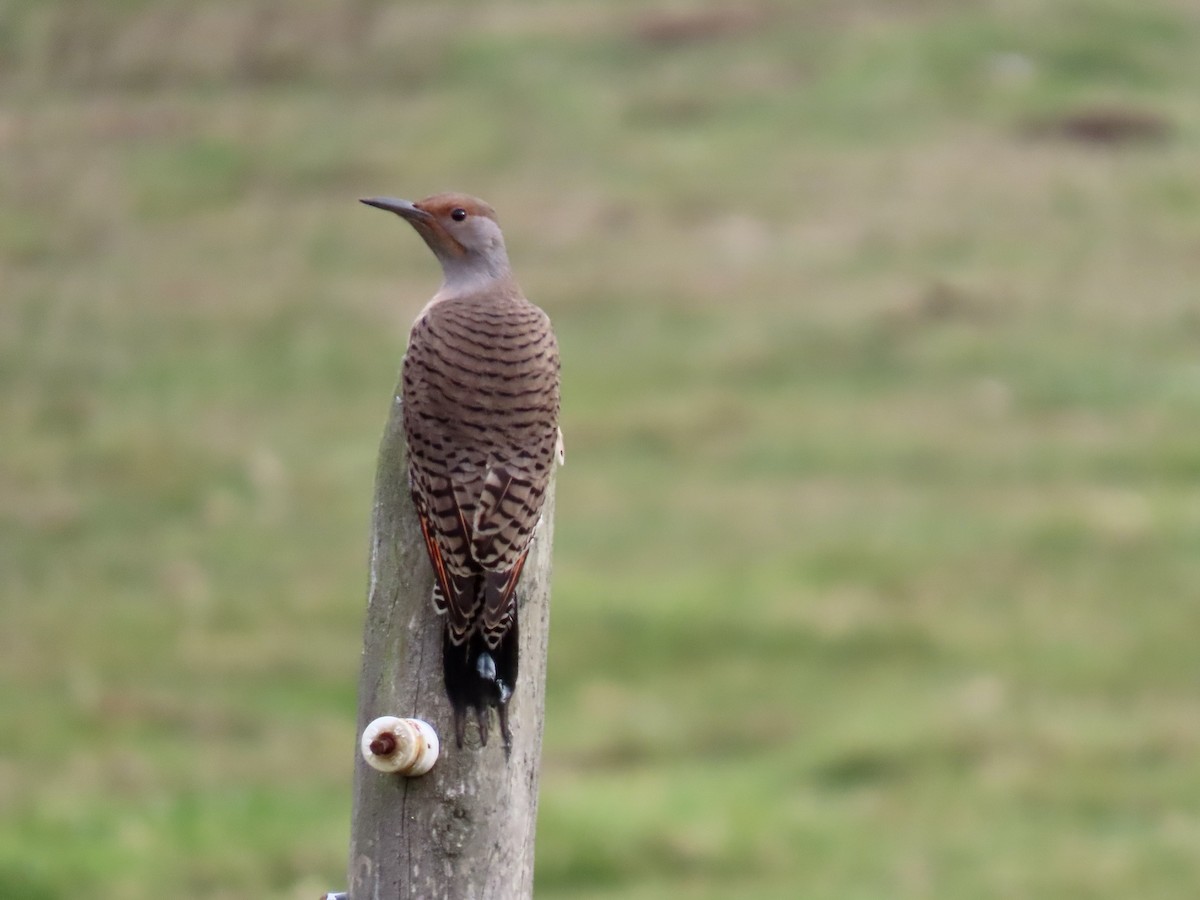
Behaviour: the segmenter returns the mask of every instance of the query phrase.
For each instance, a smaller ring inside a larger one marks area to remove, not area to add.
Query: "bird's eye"
[[[451,212],[451,218],[456,221],[463,221],[468,215],[466,210],[460,207],[458,208],[454,208]]]

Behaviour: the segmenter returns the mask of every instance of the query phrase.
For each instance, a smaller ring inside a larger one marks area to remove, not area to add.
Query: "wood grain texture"
[[[473,732],[462,751],[454,747],[451,712],[442,683],[442,622],[430,604],[433,576],[408,490],[400,395],[398,385],[380,449],[372,521],[369,592],[359,690],[358,731],[382,714],[421,718],[433,724],[441,739],[441,757],[429,775],[411,779],[380,773],[368,767],[356,751],[349,871],[350,900],[518,900],[532,896],[538,777],[543,727],[554,501],[553,482],[548,491],[543,516],[519,585],[521,678],[510,708],[514,744],[508,757],[498,740],[481,749]]]

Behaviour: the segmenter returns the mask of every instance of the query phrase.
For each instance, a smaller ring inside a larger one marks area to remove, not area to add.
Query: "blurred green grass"
[[[435,264],[412,234],[357,207],[357,195],[468,189],[498,206],[522,284],[552,314],[563,346],[567,464],[559,483],[553,635],[537,863],[539,897],[1192,897],[1200,870],[1200,704],[1194,636],[1200,628],[1200,174],[1200,15],[1182,0],[959,4],[930,0],[647,7],[631,3],[348,4],[23,2],[0,11],[0,897],[309,897],[342,885],[373,456],[409,323],[437,282]],[[1070,141],[1045,124],[1089,109],[1144,112],[1171,124],[1161,139],[1116,144]]]

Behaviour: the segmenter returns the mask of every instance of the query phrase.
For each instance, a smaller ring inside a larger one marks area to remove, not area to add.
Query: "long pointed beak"
[[[407,200],[387,197],[361,198],[360,203],[397,214],[412,223],[427,222],[434,218],[427,212],[419,208],[412,202]]]

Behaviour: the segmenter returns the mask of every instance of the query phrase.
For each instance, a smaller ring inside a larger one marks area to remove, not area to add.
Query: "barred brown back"
[[[439,606],[445,606],[452,643],[461,644],[478,631],[494,649],[510,626],[515,612],[515,583],[539,517],[555,458],[559,404],[559,362],[556,342],[547,316],[509,284],[499,295],[495,290],[452,296],[432,302],[414,325],[403,367],[402,398],[413,497],[430,542],[431,557],[439,557],[445,572],[438,572]]]

